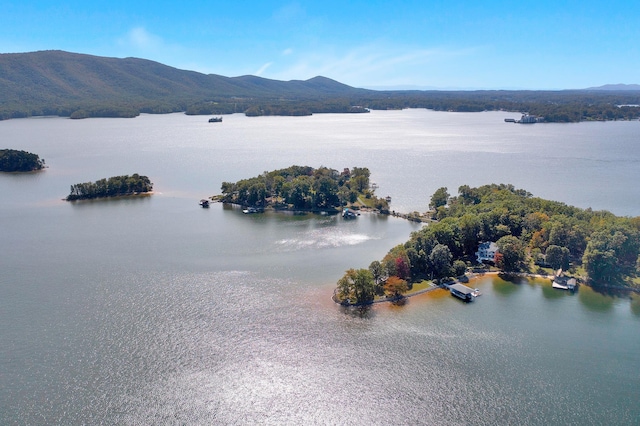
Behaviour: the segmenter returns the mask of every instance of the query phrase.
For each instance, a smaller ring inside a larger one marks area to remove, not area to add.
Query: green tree
[[[429,261],[432,269],[434,273],[437,278],[444,277],[449,275],[451,270],[451,265],[452,255],[450,250],[448,246],[441,244],[437,244],[430,253],[429,257]]]
[[[368,269],[372,274],[376,285],[383,281],[385,279],[383,266],[380,261],[375,260],[371,262]]]
[[[461,240],[463,251],[466,255],[472,255],[478,247],[480,231],[481,231],[481,221],[477,215],[470,214],[466,214],[459,219],[459,225],[461,237]]]
[[[447,191],[447,187],[441,187],[435,191],[435,192],[432,196],[430,201],[429,206],[432,210],[436,210],[440,207],[447,205],[450,195]]]
[[[328,208],[338,206],[340,202],[338,195],[339,190],[337,181],[327,176],[323,176],[315,180],[313,185],[315,193],[315,204],[317,208]]]
[[[565,247],[561,247],[556,245],[550,245],[547,249],[545,259],[548,264],[554,269],[561,269],[567,270],[570,265],[570,254],[569,250]]]
[[[631,274],[635,268],[640,250],[640,237],[638,231],[628,226],[622,226],[617,224],[593,233],[583,255],[583,265],[590,278],[596,281],[601,281],[614,279],[618,279],[623,275]]]
[[[464,261],[458,259],[453,262],[453,267],[454,275],[457,277],[464,275],[467,269],[467,267]]]
[[[521,269],[525,258],[525,251],[522,242],[515,236],[508,235],[501,238],[496,242],[501,256],[499,257],[500,261],[499,267],[508,272],[517,271]]]
[[[459,200],[465,205],[478,204],[480,201],[480,197],[476,188],[471,188],[467,185],[463,185],[458,188]]]
[[[364,168],[354,167],[351,172],[351,178],[352,188],[361,193],[365,192],[369,187],[370,172],[368,168]]]
[[[350,304],[364,304],[372,302],[374,298],[375,287],[373,274],[367,269],[349,269],[342,278],[338,281],[337,285],[336,296],[339,302]]]

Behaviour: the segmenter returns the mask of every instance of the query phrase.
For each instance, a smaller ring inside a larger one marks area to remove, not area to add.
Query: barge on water
[[[459,283],[456,283],[449,286],[449,289],[452,295],[461,299],[465,301],[470,302],[474,300],[479,293],[477,289],[473,289],[464,285]]]

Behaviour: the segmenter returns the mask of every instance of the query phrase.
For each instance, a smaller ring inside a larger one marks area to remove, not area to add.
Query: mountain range
[[[185,111],[189,114],[216,114],[242,112],[248,115],[306,115],[317,112],[366,112],[370,109],[391,109],[416,107],[457,111],[476,111],[506,109],[512,111],[536,111],[536,107],[545,106],[537,113],[544,113],[548,117],[560,117],[551,121],[580,121],[583,117],[575,114],[565,117],[548,110],[553,105],[596,105],[631,105],[640,103],[638,85],[613,85],[579,91],[428,91],[412,90],[380,91],[355,88],[321,76],[305,80],[279,81],[253,76],[228,77],[178,69],[152,61],[138,58],[111,58],[54,50],[26,53],[12,53],[0,54],[0,119],[45,115],[56,115],[80,118],[95,116],[133,117],[141,113],[163,113]]]
[[[60,109],[89,108],[101,105],[115,105],[146,109],[160,107],[171,110],[184,110],[189,105],[210,99],[234,97],[268,99],[285,97],[293,99],[315,99],[330,96],[364,93],[364,89],[357,89],[323,77],[317,77],[304,81],[297,80],[286,82],[251,76],[231,77],[181,70],[148,60],[135,58],[110,58],[52,50],[27,53],[0,54],[0,105],[5,108],[12,107],[17,110],[36,109]]]

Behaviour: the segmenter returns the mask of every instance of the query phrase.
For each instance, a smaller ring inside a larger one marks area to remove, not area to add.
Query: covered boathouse
[[[465,301],[469,302],[473,301],[475,297],[474,292],[475,290],[464,285],[459,283],[457,283],[449,286],[450,291],[452,295],[457,297]]]

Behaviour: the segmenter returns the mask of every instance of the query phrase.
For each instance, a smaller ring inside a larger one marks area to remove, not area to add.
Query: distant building
[[[529,124],[536,123],[544,121],[544,117],[539,117],[527,114],[523,114],[520,120],[516,121],[518,123],[525,124]]]
[[[498,245],[494,242],[484,242],[479,245],[478,250],[475,254],[478,263],[488,262],[486,261],[494,262],[496,253],[498,252]]]

